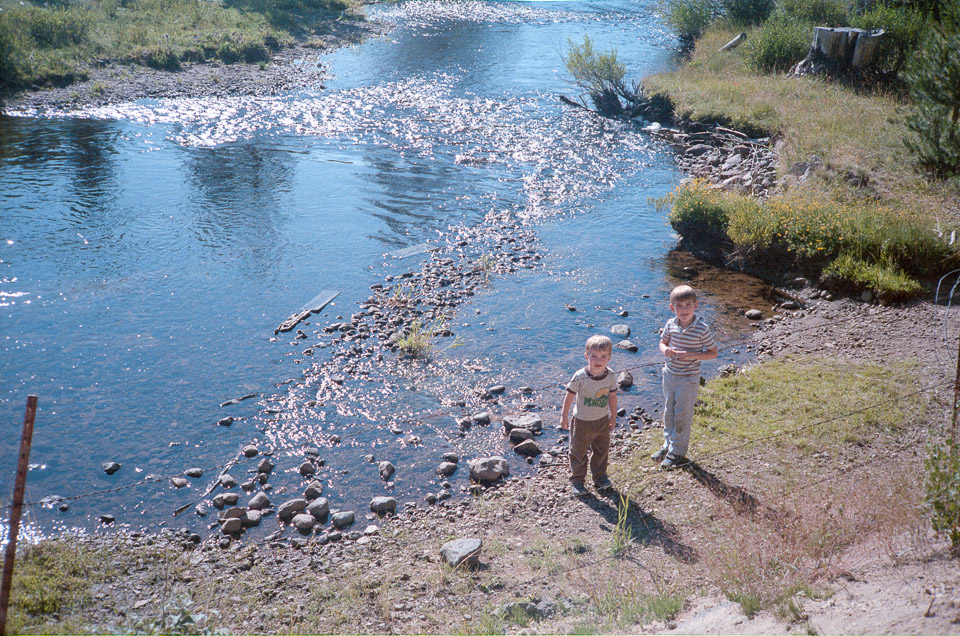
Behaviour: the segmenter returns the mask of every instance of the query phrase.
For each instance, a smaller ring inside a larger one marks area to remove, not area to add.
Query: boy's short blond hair
[[[586,341],[585,350],[588,351],[595,351],[612,352],[613,345],[611,339],[604,335],[593,335]]]
[[[674,304],[685,301],[697,301],[697,295],[694,289],[687,285],[679,285],[672,290],[670,296],[670,303]]]

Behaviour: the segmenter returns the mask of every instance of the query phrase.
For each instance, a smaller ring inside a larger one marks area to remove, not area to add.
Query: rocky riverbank
[[[86,71],[89,79],[68,86],[34,91],[23,91],[6,99],[2,106],[6,112],[35,112],[72,110],[146,99],[251,96],[269,96],[292,90],[310,89],[321,90],[329,72],[317,58],[323,51],[351,45],[387,32],[389,26],[373,21],[344,19],[327,21],[325,28],[314,41],[323,43],[319,48],[302,43],[273,53],[268,64],[259,64],[210,62],[204,63],[185,63],[180,71],[165,71],[138,65],[110,63],[91,65]]]

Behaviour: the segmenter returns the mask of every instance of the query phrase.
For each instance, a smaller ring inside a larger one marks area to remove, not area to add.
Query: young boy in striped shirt
[[[663,368],[664,416],[664,446],[650,457],[655,461],[661,462],[661,468],[668,469],[686,464],[686,458],[700,379],[700,362],[717,358],[717,344],[708,325],[695,314],[698,307],[696,292],[685,284],[674,288],[670,295],[670,308],[676,316],[669,319],[662,332],[659,347],[667,362]]]

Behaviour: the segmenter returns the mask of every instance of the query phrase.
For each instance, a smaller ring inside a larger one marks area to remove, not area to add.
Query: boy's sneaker
[[[684,456],[668,454],[666,456],[660,464],[661,468],[668,470],[677,467],[681,467],[687,464],[690,461]]]
[[[667,448],[662,448],[650,455],[652,461],[659,462],[665,458],[668,453]]]
[[[602,491],[609,490],[613,488],[613,484],[608,477],[604,477],[594,482],[595,486],[598,491]]]
[[[571,487],[573,491],[575,496],[582,496],[587,494],[588,492],[583,482],[571,482]]]

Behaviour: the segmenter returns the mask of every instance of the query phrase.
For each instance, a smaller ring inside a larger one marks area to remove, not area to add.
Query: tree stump
[[[883,30],[867,30],[849,27],[834,28],[822,27],[815,27],[813,40],[810,50],[805,58],[792,67],[788,73],[789,77],[820,73],[837,74],[846,74],[873,66],[877,60],[881,38],[884,34]]]

